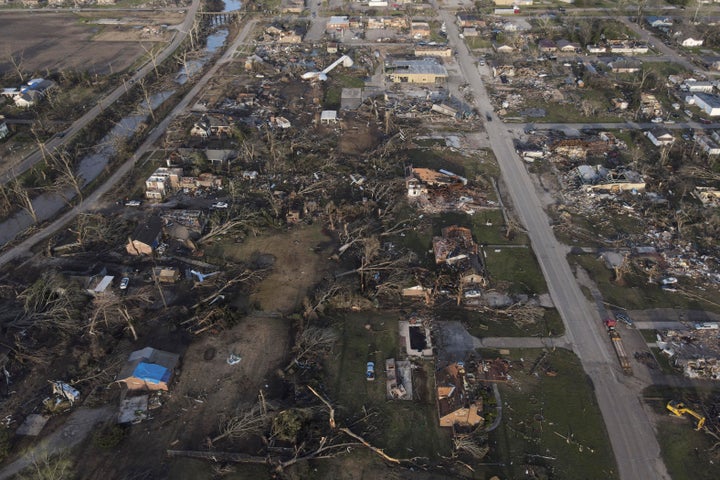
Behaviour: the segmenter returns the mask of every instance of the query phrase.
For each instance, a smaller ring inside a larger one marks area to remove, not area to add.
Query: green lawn
[[[499,178],[500,172],[496,160],[491,150],[483,150],[477,155],[467,156],[448,150],[435,150],[427,148],[416,148],[405,151],[408,158],[408,163],[415,167],[419,167],[435,169],[447,169],[472,181],[477,181],[482,184],[488,183],[487,192],[490,196],[490,200],[495,198],[489,178]],[[444,141],[440,141],[433,139],[421,139],[418,144],[423,146],[444,145]],[[479,176],[484,178],[477,178]]]
[[[670,308],[700,310],[706,310],[716,312],[720,311],[720,307],[716,304],[710,303],[694,298],[690,298],[680,293],[669,293],[663,290],[657,285],[648,284],[646,276],[627,274],[624,278],[624,284],[620,285],[613,281],[613,272],[605,266],[604,262],[598,259],[593,255],[569,255],[570,264],[577,264],[585,268],[600,290],[604,299],[607,303],[616,305],[629,310],[638,310],[650,308]],[[715,301],[709,291],[694,290],[693,293],[701,296],[705,295],[710,300]]]
[[[556,309],[545,309],[542,319],[535,322],[516,322],[512,318],[498,312],[493,313],[472,311],[452,305],[443,307],[438,312],[443,320],[453,320],[462,322],[470,334],[477,337],[524,337],[557,336],[564,334],[564,325]]]
[[[485,259],[491,282],[511,282],[510,293],[541,294],[547,292],[547,285],[532,250],[528,248],[485,248],[487,255]]]
[[[713,437],[701,431],[694,431],[695,422],[693,418],[688,416],[681,418],[675,417],[666,410],[665,405],[669,400],[682,401],[690,408],[701,411],[702,402],[717,403],[720,392],[717,387],[711,386],[707,388],[684,389],[665,387],[649,387],[644,393],[646,401],[653,411],[661,416],[661,420],[657,422],[658,438],[666,466],[673,480],[714,480],[720,477],[720,453],[711,449],[716,442]]]
[[[523,359],[523,367],[509,370],[514,382],[510,384],[499,384],[504,408],[502,425],[491,435],[491,441],[497,442],[497,456],[504,465],[502,478],[526,478],[525,469],[528,464],[549,468],[544,473],[534,478],[605,480],[619,478],[603,421],[595,397],[592,385],[586,376],[576,356],[571,352],[561,349],[548,353],[546,364],[558,372],[557,376],[551,377],[544,375],[532,376],[528,374],[535,361],[542,352],[536,349],[528,350],[512,350],[511,357],[516,360]],[[494,358],[498,353],[489,351],[482,354],[486,358]],[[547,457],[554,459],[543,459],[532,455]]]
[[[425,380],[434,377],[432,362],[424,362],[414,374],[413,382],[416,393],[420,395],[421,400],[409,401],[387,401],[386,394],[384,364],[386,359],[398,357],[398,315],[382,313],[349,314],[336,325],[343,332],[336,358],[328,364],[328,393],[339,406],[339,419],[362,416],[363,409],[378,412],[372,423],[377,426],[377,430],[367,433],[366,438],[386,450],[389,455],[400,457],[424,456],[434,460],[450,453],[450,431],[439,427],[437,417],[434,393]],[[367,381],[365,375],[367,361],[375,361],[376,381]],[[366,323],[372,326],[369,330],[365,328]]]

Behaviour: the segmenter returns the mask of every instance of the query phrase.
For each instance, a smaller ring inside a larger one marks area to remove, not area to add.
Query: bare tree
[[[51,328],[66,332],[74,332],[79,326],[82,306],[85,304],[86,298],[77,286],[68,282],[60,275],[49,270],[18,295],[18,300],[22,303],[23,314],[12,323],[13,326],[20,327],[39,326]]]
[[[155,46],[151,46],[151,48],[147,48],[144,43],[140,42],[141,48],[145,51],[149,58],[152,63],[155,74],[157,78],[160,78],[157,61],[160,51],[155,49]]]
[[[259,227],[261,216],[259,212],[246,210],[241,212],[231,218],[226,218],[221,221],[213,222],[208,232],[198,240],[198,244],[204,244],[220,236],[225,235],[240,229],[247,229],[256,232]]]
[[[137,83],[140,87],[149,115],[154,123],[156,119],[153,109],[151,98],[145,79],[143,78]]]
[[[304,328],[297,337],[295,344],[292,350],[293,358],[284,370],[288,370],[295,365],[308,361],[312,357],[324,354],[330,351],[339,338],[338,333],[330,328],[322,328],[311,326]]]
[[[8,57],[14,68],[19,78],[21,83],[25,83],[25,76],[23,72],[22,67],[24,59],[24,52],[20,52],[19,54],[11,53],[13,52],[8,52]]]
[[[70,157],[66,152],[61,151],[51,156],[53,167],[59,174],[55,184],[56,190],[60,192],[64,191],[66,187],[70,187],[81,202],[83,198],[82,188],[83,184],[83,177],[77,173]]]
[[[489,453],[489,445],[482,439],[475,438],[476,436],[472,434],[466,434],[462,435],[456,435],[453,439],[453,447],[455,452],[469,454],[474,460],[482,460]]]
[[[258,435],[264,432],[268,427],[271,418],[264,407],[260,404],[256,404],[251,408],[247,410],[241,411],[234,415],[221,420],[220,433],[209,440],[211,445],[223,439],[228,438],[232,439],[243,438],[253,435]]]
[[[12,183],[12,191],[15,197],[20,203],[20,207],[28,213],[32,219],[34,223],[38,223],[38,217],[34,207],[32,199],[30,195],[30,190],[22,185],[17,177],[15,177]]]
[[[17,480],[68,480],[74,477],[74,473],[72,468],[73,463],[64,451],[53,455],[46,450],[31,455],[30,465],[17,476]]]

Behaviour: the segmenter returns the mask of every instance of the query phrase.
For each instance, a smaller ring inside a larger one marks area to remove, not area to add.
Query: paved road
[[[573,350],[573,346],[566,336],[559,337],[492,337],[480,338],[474,337],[475,343],[475,348],[551,348],[560,348]]]
[[[218,60],[160,124],[152,130],[146,139],[130,159],[117,169],[109,179],[78,205],[21,243],[0,255],[0,266],[17,259],[29,256],[32,247],[38,243],[48,238],[63,228],[81,213],[95,209],[101,197],[110,191],[124,176],[128,174],[143,155],[152,148],[154,144],[166,130],[171,122],[190,105],[221,66],[231,60],[236,49],[243,43],[254,27],[258,20],[253,20],[246,23],[233,42]]]
[[[669,329],[682,330],[687,328],[687,326],[680,322],[672,321],[634,321],[633,323],[634,327],[640,330],[662,330]]]
[[[620,129],[645,130],[660,127],[670,130],[693,129],[713,129],[720,128],[720,123],[704,124],[696,122],[685,122],[669,124],[663,124],[628,122],[624,122],[568,123],[553,123],[530,122],[526,123],[509,123],[505,124],[505,128],[516,130],[523,130],[528,127],[538,130],[579,130],[585,128],[603,130]]]
[[[52,151],[66,142],[88,125],[106,108],[111,105],[127,92],[129,86],[142,79],[153,70],[153,62],[151,59],[130,78],[122,81],[124,83],[109,93],[94,106],[72,124],[64,133],[63,137],[55,136],[33,153],[28,156],[10,171],[0,175],[0,182],[4,184],[10,181],[15,177],[24,173],[43,158],[43,151]],[[159,64],[172,55],[186,37],[191,28],[200,5],[200,0],[193,0],[192,5],[188,7],[185,19],[177,28],[178,32],[170,43],[155,59],[155,63]]]
[[[448,28],[448,37],[452,47],[458,51],[457,59],[465,78],[473,89],[477,106],[483,115],[488,114],[495,120],[485,123],[489,138],[516,211],[527,230],[553,300],[565,323],[567,340],[573,344],[586,372],[592,380],[616,459],[621,480],[653,479],[669,479],[651,423],[638,398],[636,387],[621,374],[599,316],[582,294],[565,256],[565,250],[556,240],[530,177],[514,150],[512,139],[506,126],[495,117],[483,83],[469,51],[458,39],[458,31],[451,12],[441,11],[441,16]]]
[[[617,17],[625,26],[636,34],[639,39],[646,42],[654,45],[654,48],[664,55],[670,58],[674,62],[679,64],[691,71],[695,70],[699,70],[699,67],[681,55],[675,50],[666,45],[659,39],[653,36],[651,31],[641,27],[636,23],[630,22],[628,17],[622,16]]]

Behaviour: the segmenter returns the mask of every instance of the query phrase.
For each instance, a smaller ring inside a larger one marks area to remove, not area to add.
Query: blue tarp
[[[165,383],[169,381],[171,373],[168,369],[159,365],[141,362],[137,366],[133,372],[133,376],[146,382],[154,384]]]

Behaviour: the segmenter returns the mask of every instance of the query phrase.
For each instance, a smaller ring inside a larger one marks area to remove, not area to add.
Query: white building
[[[695,93],[692,98],[694,100],[694,104],[698,106],[701,109],[708,115],[712,117],[720,116],[720,96],[704,93]]]
[[[652,130],[646,131],[645,134],[652,143],[656,146],[668,146],[673,144],[675,140],[674,136],[667,130],[663,128],[659,128]]]
[[[0,115],[0,139],[2,139],[9,135],[9,130],[6,121],[4,120],[4,116]]]
[[[698,92],[707,93],[712,93],[714,89],[714,82],[708,81],[692,81],[688,80],[683,83],[684,84],[680,87],[686,91],[694,93]]]
[[[720,155],[720,146],[712,139],[704,135],[695,135],[695,141],[702,150],[702,151],[711,156]]]
[[[337,111],[333,110],[325,110],[321,112],[321,116],[320,123],[325,125],[330,124],[336,124],[338,121],[337,115]]]
[[[680,45],[684,47],[693,47],[702,46],[705,40],[701,39],[696,39],[692,37],[688,37],[686,38],[685,38],[680,41]]]

